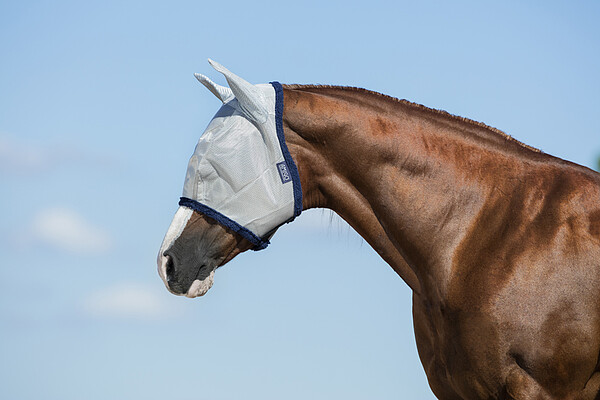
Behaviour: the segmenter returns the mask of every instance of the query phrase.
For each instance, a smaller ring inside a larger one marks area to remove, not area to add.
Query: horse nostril
[[[166,258],[165,266],[165,270],[167,285],[168,289],[173,293],[178,294],[183,294],[187,291],[183,289],[184,285],[180,282],[181,276],[181,270],[176,270],[176,262],[175,258],[170,255],[165,253],[164,255]]]
[[[167,259],[166,268],[166,277],[169,282],[173,280],[173,277],[175,273],[175,268],[172,256],[166,255]]]

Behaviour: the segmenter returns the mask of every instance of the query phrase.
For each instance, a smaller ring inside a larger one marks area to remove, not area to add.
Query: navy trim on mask
[[[293,190],[294,196],[294,214],[290,222],[302,212],[302,193],[300,179],[296,164],[290,154],[286,144],[283,128],[283,120],[282,122],[284,103],[284,98],[282,85],[278,82],[275,81],[270,83],[274,87],[276,96],[275,108],[276,126],[276,130],[283,156],[292,177]]]
[[[260,238],[252,232],[226,216],[215,210],[195,200],[184,197],[181,197],[179,203],[180,206],[186,207],[196,211],[214,220],[223,226],[237,233],[241,236],[246,239],[254,245],[253,250],[257,251],[266,248],[270,244],[269,240],[265,240]]]

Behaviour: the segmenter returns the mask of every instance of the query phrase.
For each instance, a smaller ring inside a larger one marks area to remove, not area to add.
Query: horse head
[[[158,271],[166,286],[172,293],[189,297],[202,296],[211,288],[216,268],[226,263],[238,254],[249,249],[263,250],[279,226],[294,219],[302,211],[302,195],[297,168],[287,149],[282,127],[283,91],[280,83],[253,85],[211,60],[210,64],[226,78],[230,88],[217,85],[204,75],[195,74],[196,78],[214,94],[223,104],[202,135],[189,162],[179,207],[165,236],[158,255]]]

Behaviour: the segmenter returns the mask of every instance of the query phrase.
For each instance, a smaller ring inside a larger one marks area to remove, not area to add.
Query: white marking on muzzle
[[[212,287],[214,280],[214,275],[215,271],[213,270],[208,277],[203,280],[194,280],[188,291],[185,296],[189,298],[193,298],[197,297],[202,296],[207,293],[208,290]]]
[[[164,254],[173,244],[178,237],[180,236],[193,213],[193,210],[185,207],[180,206],[178,209],[164,238],[157,258],[158,272],[166,287],[170,290],[167,279],[166,267],[168,258]]]

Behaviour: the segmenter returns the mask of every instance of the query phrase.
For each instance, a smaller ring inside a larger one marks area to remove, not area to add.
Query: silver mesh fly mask
[[[282,124],[283,102],[283,90],[279,83],[252,85],[214,61],[209,60],[212,66],[224,75],[231,88],[219,86],[203,75],[196,74],[196,78],[223,102],[223,106],[217,112],[200,138],[188,165],[180,207],[191,209],[203,214],[239,234],[253,244],[255,250],[263,249],[269,244],[268,240],[279,226],[294,219],[302,210],[302,196],[298,171],[285,143]]]

